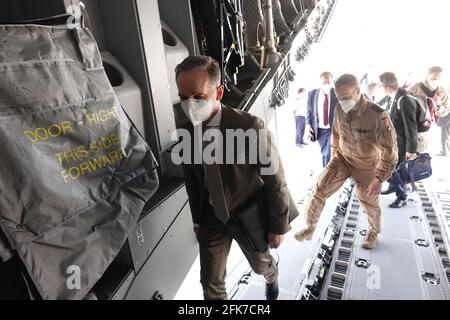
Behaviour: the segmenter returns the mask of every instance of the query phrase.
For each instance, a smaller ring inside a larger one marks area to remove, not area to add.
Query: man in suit
[[[322,85],[321,88],[310,91],[308,95],[307,110],[307,120],[309,136],[312,141],[318,141],[320,145],[322,157],[322,163],[324,168],[329,163],[331,156],[331,133],[333,124],[334,112],[337,101],[334,89],[332,86],[333,80],[333,75],[329,72],[323,72],[320,77]]]
[[[266,130],[262,120],[248,113],[225,106],[220,103],[225,88],[220,83],[221,76],[219,64],[208,56],[190,56],[176,67],[176,78],[182,108],[190,121],[185,127],[192,137],[199,132],[204,141],[209,130],[216,129],[222,133],[226,132],[223,147],[215,139],[203,149],[203,156],[200,163],[193,161],[183,164],[186,185],[194,226],[200,249],[201,279],[205,299],[227,299],[225,284],[227,258],[232,241],[236,240],[254,272],[264,276],[266,280],[266,299],[271,300],[277,299],[279,292],[277,278],[278,272],[277,263],[270,253],[269,248],[276,248],[282,243],[284,234],[290,229],[289,220],[289,193],[279,155],[273,146],[268,132],[266,139],[259,138],[258,143],[248,143],[240,154],[245,154],[246,161],[237,163],[235,158],[230,163],[227,156],[230,152],[228,135],[230,131],[260,132]],[[267,240],[268,246],[263,252],[256,250],[255,242],[252,242],[239,219],[254,204],[262,199],[266,201],[265,210],[258,206],[255,224],[265,222],[267,229],[263,235]],[[272,147],[264,164],[278,163],[278,169],[269,174],[262,174],[263,164],[259,156],[256,164],[248,163],[248,155],[257,153],[257,145],[261,148],[260,142],[266,148]],[[216,147],[216,152],[222,154],[227,160],[225,164],[215,161],[208,163],[204,156],[211,144]]]
[[[415,101],[408,97],[408,92],[399,86],[398,80],[395,74],[391,72],[387,72],[380,75],[380,80],[381,86],[385,93],[389,96],[388,101],[390,116],[394,126],[397,135],[398,155],[398,164],[406,160],[414,160],[417,156],[418,141],[417,138],[417,109]],[[393,179],[390,179],[390,184],[388,189],[382,192],[383,195],[396,192],[396,200],[388,207],[395,208],[399,208],[407,205],[407,196],[405,192],[399,189]]]
[[[395,132],[388,114],[377,105],[365,99],[361,92],[358,80],[354,75],[345,74],[336,81],[336,93],[340,103],[336,108],[336,117],[333,126],[332,157],[330,162],[321,174],[310,198],[305,212],[306,228],[296,233],[295,237],[298,241],[311,240],[327,198],[339,190],[349,177],[353,177],[356,183],[356,193],[368,219],[369,229],[362,245],[366,249],[375,248],[378,235],[381,231],[381,212],[379,198],[382,183],[390,177],[397,162],[397,150]]]

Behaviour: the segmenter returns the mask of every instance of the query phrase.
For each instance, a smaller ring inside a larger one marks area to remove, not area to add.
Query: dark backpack
[[[427,96],[415,95],[409,92],[405,96],[411,100],[416,106],[416,111],[417,131],[420,133],[427,132],[431,128],[432,124],[437,122],[437,115],[436,106],[432,98]],[[401,101],[403,97],[398,100],[399,107]]]

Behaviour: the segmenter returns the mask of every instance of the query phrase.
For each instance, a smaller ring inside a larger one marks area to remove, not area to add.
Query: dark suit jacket
[[[316,89],[308,92],[307,113],[307,124],[313,128],[314,132],[314,137],[316,141],[318,137],[319,117],[318,108],[319,108],[318,104],[320,89]],[[330,94],[330,107],[329,116],[330,128],[333,128],[334,113],[337,102],[337,100],[334,89],[333,87]]]
[[[409,93],[404,89],[400,88],[393,102],[390,112],[390,116],[397,135],[397,142],[399,154],[399,162],[404,161],[406,152],[413,153],[417,153],[417,119],[416,121],[417,111],[416,104],[411,99],[406,96]],[[398,103],[400,99],[400,104]]]
[[[225,198],[231,215],[238,214],[240,208],[246,204],[260,192],[266,192],[268,208],[267,213],[268,231],[274,234],[284,234],[290,230],[289,219],[289,193],[285,179],[284,172],[277,150],[273,150],[268,158],[279,162],[279,171],[273,175],[261,175],[260,170],[262,166],[258,155],[258,164],[238,164],[224,164],[220,165]],[[209,194],[204,184],[204,172],[202,164],[183,164],[184,176],[192,214],[193,222],[201,225],[205,215],[213,212],[209,202]],[[225,138],[225,129],[241,129],[245,130],[253,128],[257,130],[265,128],[263,120],[246,112],[223,106],[222,111],[221,130]],[[193,127],[190,123],[185,127],[192,135]],[[250,148],[255,148],[246,143],[246,158]],[[267,141],[262,142],[271,145],[270,133]],[[224,150],[224,159],[226,159],[226,150]],[[226,146],[226,137],[223,144]],[[266,147],[269,152],[271,147]]]

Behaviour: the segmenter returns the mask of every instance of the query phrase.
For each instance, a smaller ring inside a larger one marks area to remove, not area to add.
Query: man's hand
[[[417,153],[410,153],[406,152],[406,159],[409,160],[415,160],[417,157]]]
[[[379,182],[377,178],[375,178],[370,184],[367,189],[367,195],[370,197],[375,196],[380,194],[382,186],[382,183]]]
[[[268,233],[268,241],[269,247],[275,249],[279,247],[283,241],[284,237],[284,235],[278,235],[270,233]]]

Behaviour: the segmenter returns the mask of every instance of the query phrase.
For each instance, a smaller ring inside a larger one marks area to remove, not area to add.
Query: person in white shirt
[[[307,144],[304,139],[306,123],[307,107],[307,92],[305,88],[299,88],[297,92],[297,96],[294,104],[293,105],[293,111],[295,120],[296,128],[296,132],[295,141],[297,147],[302,147]]]

